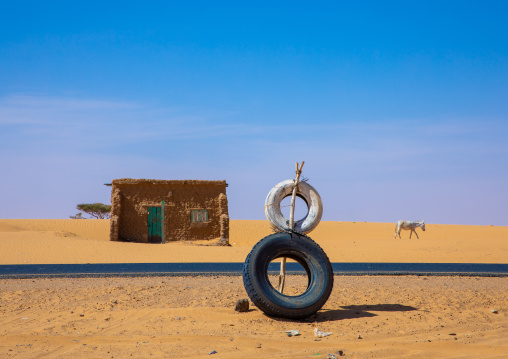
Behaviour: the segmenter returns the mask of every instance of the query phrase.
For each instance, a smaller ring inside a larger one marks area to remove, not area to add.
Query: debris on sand
[[[324,332],[318,329],[319,328],[314,328],[314,333],[317,338],[321,338],[326,337],[332,334],[332,332]]]
[[[287,331],[281,331],[282,333],[286,333],[288,337],[296,336],[300,335],[299,330],[291,330]]]

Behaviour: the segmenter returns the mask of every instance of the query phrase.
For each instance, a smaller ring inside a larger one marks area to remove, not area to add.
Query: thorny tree
[[[110,216],[111,206],[100,203],[94,203],[90,204],[79,204],[77,205],[77,209],[90,215],[95,218],[100,219],[105,219],[110,218]],[[73,217],[77,217],[77,215]]]

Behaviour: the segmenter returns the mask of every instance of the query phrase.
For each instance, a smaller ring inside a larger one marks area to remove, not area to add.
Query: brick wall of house
[[[111,240],[115,241],[119,240],[141,242],[148,242],[148,207],[160,206],[163,200],[165,204],[165,242],[183,240],[205,240],[221,238],[227,241],[229,236],[229,220],[225,181],[181,180],[118,179],[114,179],[112,183]],[[208,223],[191,223],[191,210],[208,210]]]

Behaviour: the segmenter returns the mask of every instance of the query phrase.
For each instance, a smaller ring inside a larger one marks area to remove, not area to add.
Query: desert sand
[[[1,219],[0,224],[0,264],[100,263],[134,263],[141,262],[152,263],[175,262],[243,262],[255,243],[268,234],[272,233],[267,221],[257,220],[231,220],[230,225],[230,247],[213,247],[196,245],[208,243],[171,242],[164,245],[114,242],[109,242],[109,220],[74,220],[70,219],[52,220],[11,220]],[[508,227],[426,224],[426,232],[417,229],[419,240],[413,234],[410,240],[408,231],[401,231],[402,239],[394,238],[395,223],[335,222],[323,221],[309,236],[323,248],[332,262],[477,263],[508,263]]]
[[[247,298],[241,277],[235,276],[188,277],[0,279],[0,358],[7,358],[177,358],[186,357],[249,358],[326,358],[328,354],[348,358],[508,358],[508,278],[385,276],[336,276],[334,289],[327,303],[316,315],[303,321],[282,320],[268,317],[251,304],[251,311],[239,314],[232,309],[238,299]],[[0,220],[0,264],[159,262],[243,262],[254,243],[271,232],[266,221],[231,221],[230,247],[207,246],[200,243],[141,244],[109,242],[109,220]],[[426,232],[417,229],[420,238],[408,239],[410,232],[402,232],[402,239],[393,239],[395,225],[391,223],[322,222],[310,236],[326,251],[332,262],[397,262],[508,263],[508,227],[484,226],[426,225]],[[316,338],[312,330],[316,328],[333,334],[325,338]],[[287,285],[297,287],[303,276],[290,276]],[[300,330],[300,336],[288,337],[283,331]]]

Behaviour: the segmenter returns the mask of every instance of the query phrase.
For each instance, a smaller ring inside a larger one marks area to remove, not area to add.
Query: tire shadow
[[[342,306],[341,309],[321,309],[316,315],[306,319],[306,321],[317,322],[335,321],[339,320],[372,317],[377,316],[374,312],[402,312],[419,310],[415,307],[397,304],[376,304],[374,305],[358,305]]]

